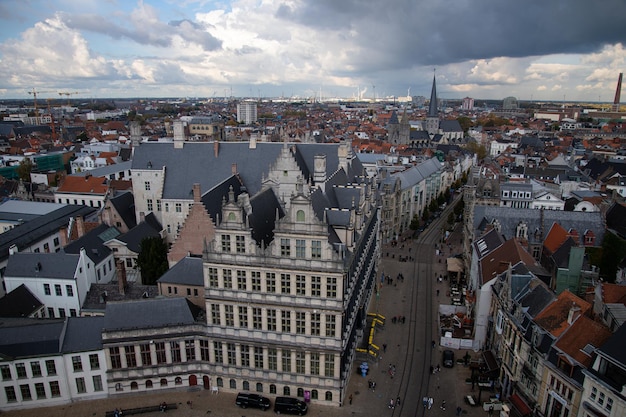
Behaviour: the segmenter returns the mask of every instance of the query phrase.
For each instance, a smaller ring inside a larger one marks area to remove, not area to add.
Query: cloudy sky
[[[80,92],[71,98],[140,97],[210,97],[214,96],[313,97],[354,97],[359,94],[364,98],[415,95],[429,96],[434,70],[440,99],[466,97],[497,99],[512,95],[522,100],[613,101],[618,74],[626,69],[626,1],[622,0],[162,0],[0,0],[0,98],[27,98],[34,88],[41,98],[59,97],[58,92]]]

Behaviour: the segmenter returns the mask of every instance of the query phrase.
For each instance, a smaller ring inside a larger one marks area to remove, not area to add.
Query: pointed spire
[[[430,100],[429,106],[428,117],[434,117],[432,118],[438,117],[437,102],[436,84],[436,80],[434,72],[436,70],[433,70],[433,81]]]

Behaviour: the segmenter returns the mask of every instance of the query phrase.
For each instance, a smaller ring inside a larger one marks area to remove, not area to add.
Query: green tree
[[[626,241],[608,231],[604,235],[601,252],[599,255],[599,265],[601,278],[610,283],[615,283],[616,274],[619,264],[626,256]],[[598,258],[596,253],[596,256],[592,256],[591,262],[593,263],[593,260]]]
[[[24,158],[16,169],[17,174],[20,179],[26,182],[30,182],[30,176],[33,166],[32,162],[28,158]]]
[[[473,123],[471,119],[467,117],[463,116],[462,116],[457,119],[457,120],[461,126],[461,129],[462,127],[464,133],[467,133],[469,129],[469,128],[473,126]]]
[[[480,160],[484,159],[487,154],[487,151],[484,145],[476,143],[475,141],[471,141],[467,143],[466,148],[469,151],[477,155],[478,159]]]
[[[414,215],[410,223],[409,228],[414,231],[418,229],[419,227],[419,219],[417,215]]]
[[[159,237],[149,237],[143,239],[140,244],[140,252],[138,256],[137,263],[141,271],[142,283],[145,285],[155,285],[157,280],[168,270],[167,251],[167,246],[163,240]]]

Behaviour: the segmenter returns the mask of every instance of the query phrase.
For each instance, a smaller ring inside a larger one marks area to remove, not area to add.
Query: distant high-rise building
[[[250,102],[248,101],[237,104],[237,121],[241,123],[249,124],[253,123],[257,121],[257,104],[254,102]]]
[[[466,98],[463,98],[462,106],[462,110],[472,110],[474,107],[474,99],[469,97],[464,97]]]
[[[503,110],[513,110],[518,108],[518,100],[516,97],[510,96],[503,99],[503,107],[502,105]]]

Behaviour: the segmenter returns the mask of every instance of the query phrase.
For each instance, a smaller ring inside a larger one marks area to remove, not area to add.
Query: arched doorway
[[[204,375],[203,378],[203,388],[208,390],[209,388],[210,390],[210,380],[208,376]]]
[[[196,375],[190,375],[189,378],[189,386],[196,386],[197,384],[197,379]]]

